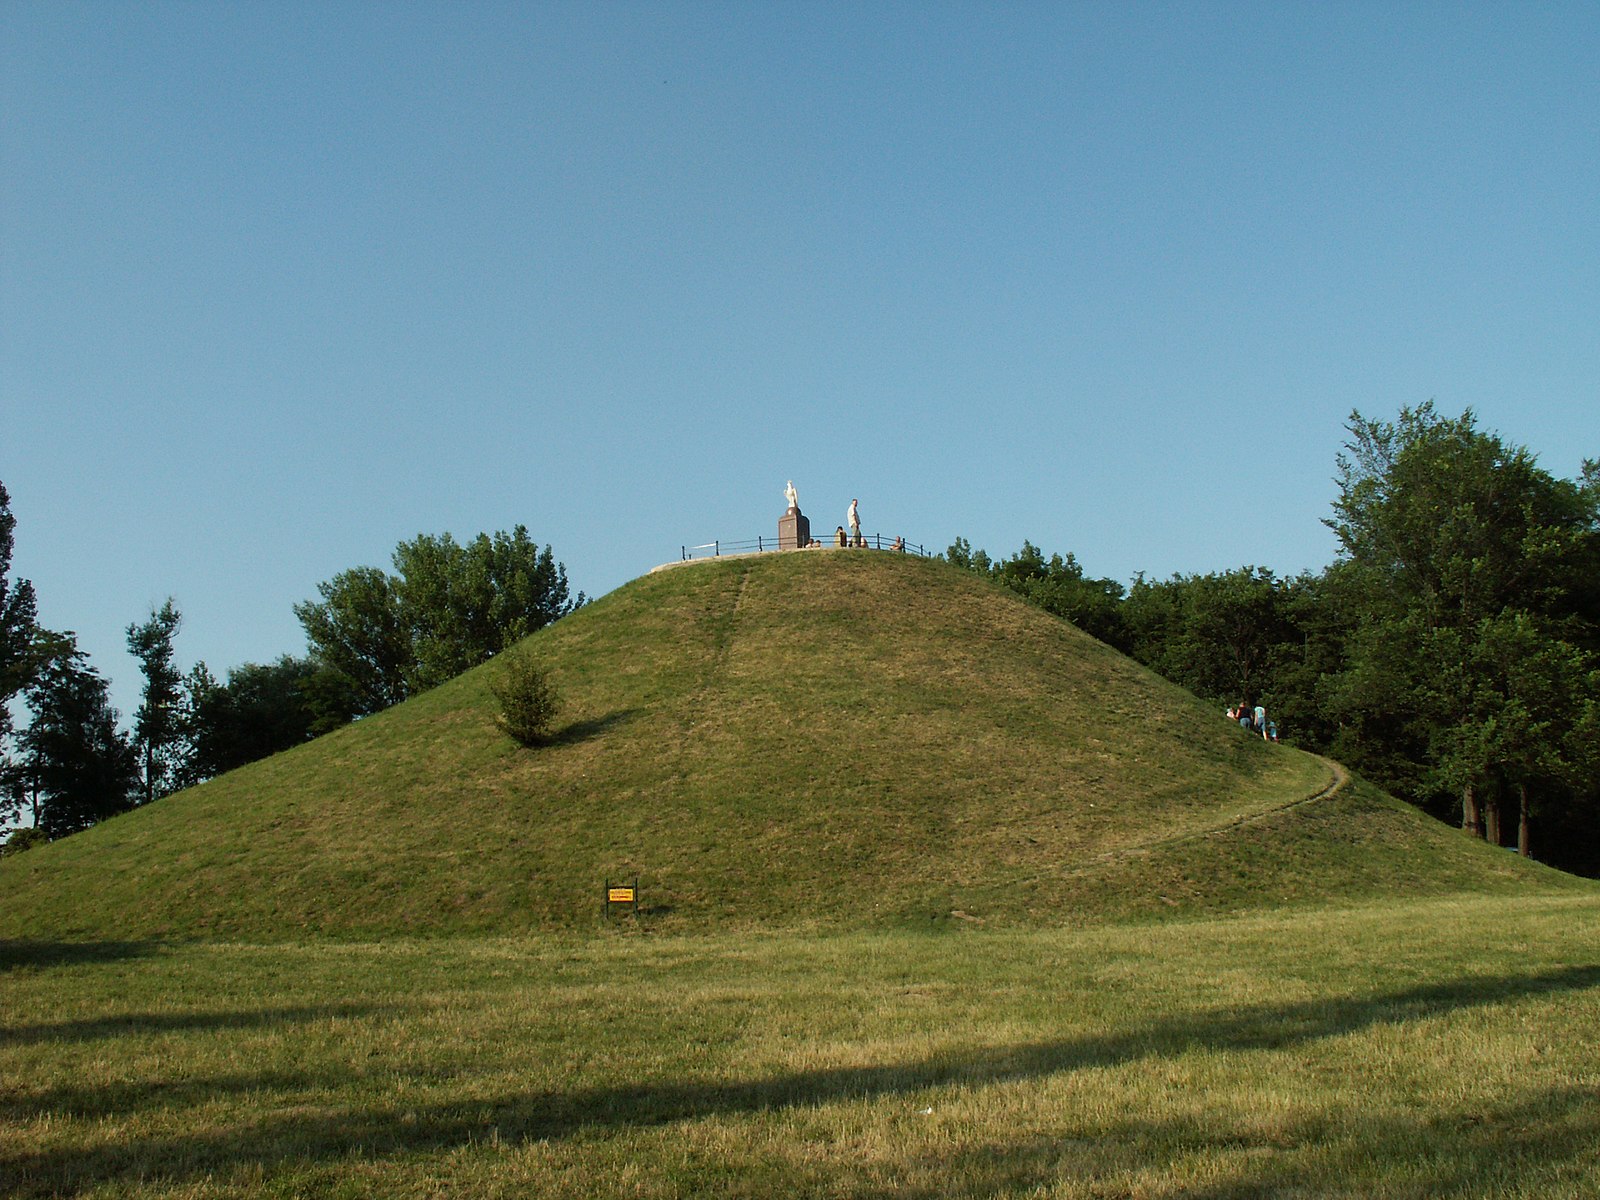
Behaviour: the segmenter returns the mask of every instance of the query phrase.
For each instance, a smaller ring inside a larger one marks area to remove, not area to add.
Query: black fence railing
[[[681,545],[681,557],[683,561],[728,555],[775,552],[783,548],[777,536],[758,537],[754,539],[740,540],[719,540],[695,546]],[[864,534],[852,542],[846,534],[847,546],[840,546],[832,535],[824,539],[812,539],[812,546],[823,548],[858,548],[907,553],[923,557],[936,557],[937,553],[921,544],[909,542],[900,537],[890,537],[880,534]]]

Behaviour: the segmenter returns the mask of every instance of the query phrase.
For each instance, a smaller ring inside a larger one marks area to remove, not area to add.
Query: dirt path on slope
[[[1329,769],[1329,782],[1314,793],[1196,830],[1170,836],[1157,838],[1107,851],[1097,855],[1092,863],[1067,872],[1068,877],[1089,873],[1119,859],[1147,854],[1153,851],[1214,836],[1334,797],[1350,782],[1349,774],[1340,763],[1320,755],[1313,755]]]

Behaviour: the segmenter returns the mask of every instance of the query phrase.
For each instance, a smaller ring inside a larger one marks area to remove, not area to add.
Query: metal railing
[[[758,537],[754,539],[738,540],[719,540],[695,546],[681,545],[681,560],[685,561],[729,555],[774,552],[782,549],[778,536]],[[863,534],[850,548],[859,548],[902,552],[922,557],[938,557],[937,553],[920,544],[880,534]],[[837,546],[833,534],[826,539],[813,539],[813,543],[824,548],[847,548]]]

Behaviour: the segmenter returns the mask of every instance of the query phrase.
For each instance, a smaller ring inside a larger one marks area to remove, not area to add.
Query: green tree
[[[1579,482],[1558,480],[1541,469],[1528,451],[1479,430],[1472,410],[1448,419],[1426,404],[1386,423],[1351,414],[1349,441],[1337,459],[1340,494],[1328,523],[1340,539],[1342,580],[1361,617],[1337,689],[1340,718],[1361,731],[1352,741],[1362,756],[1356,764],[1421,803],[1441,789],[1451,795],[1464,830],[1482,836],[1499,820],[1483,808],[1505,787],[1543,786],[1549,805],[1559,805],[1574,748],[1559,730],[1577,727],[1585,696],[1588,656],[1596,644],[1594,578],[1599,530],[1591,465]]]
[[[219,683],[202,662],[187,675],[184,688],[189,698],[194,772],[197,780],[212,777],[310,740],[318,720],[310,690],[320,668],[308,659],[285,656],[271,664],[248,664],[230,669],[226,683]]]
[[[31,687],[51,663],[70,652],[70,638],[43,629],[37,622],[37,604],[33,584],[26,579],[10,580],[15,524],[6,487],[0,482],[0,819],[13,819],[25,808],[29,791],[27,774],[15,757],[13,742],[15,731],[11,704]]]
[[[325,714],[338,708],[337,696],[353,697],[355,716],[378,711],[479,664],[585,602],[582,594],[572,598],[564,566],[555,561],[549,545],[540,550],[520,524],[511,533],[481,534],[463,547],[449,535],[424,535],[398,544],[393,559],[397,574],[359,567],[318,586],[322,601],[296,605],[295,612],[306,631],[311,657],[330,673],[313,687]]]
[[[22,853],[49,840],[42,830],[36,827],[26,827],[12,829],[0,845],[0,856],[10,856]]]
[[[1582,648],[1571,645],[1527,612],[1507,610],[1480,623],[1462,643],[1444,687],[1460,689],[1467,699],[1468,719],[1440,730],[1437,768],[1448,786],[1474,794],[1477,823],[1474,830],[1496,845],[1505,843],[1502,797],[1515,798],[1518,821],[1516,842],[1522,854],[1531,854],[1531,820],[1551,809],[1551,796],[1571,797],[1591,776],[1594,755],[1585,734],[1597,699],[1595,658]]]
[[[19,739],[23,768],[39,800],[38,825],[51,839],[75,832],[134,806],[140,778],[138,752],[118,727],[119,712],[109,703],[107,682],[87,665],[83,655],[75,650],[54,658],[28,688],[27,699],[33,718]]]
[[[1278,699],[1272,695],[1275,668],[1301,640],[1290,618],[1291,586],[1267,569],[1246,566],[1228,572],[1182,576],[1154,584],[1138,577],[1129,596],[1126,618],[1133,655],[1169,679],[1208,699],[1273,706]]]
[[[15,519],[10,511],[9,494],[0,482],[0,817],[12,817],[22,804],[23,778],[10,754],[13,720],[9,704],[35,679],[39,666],[34,653],[37,630],[35,593],[29,580],[10,581],[10,567],[14,543]]]
[[[1122,585],[1113,580],[1088,578],[1073,554],[1053,554],[1047,560],[1039,548],[1025,539],[1022,549],[991,568],[990,575],[998,582],[1047,611],[1070,622],[1100,640],[1125,650],[1128,645],[1120,605],[1125,595]]]
[[[1464,628],[1509,606],[1555,615],[1570,610],[1575,566],[1592,555],[1593,508],[1579,485],[1558,480],[1541,470],[1531,452],[1479,431],[1471,409],[1458,418],[1443,418],[1429,404],[1402,410],[1398,422],[1371,421],[1353,412],[1348,428],[1352,436],[1337,460],[1339,493],[1329,525],[1338,536],[1343,556],[1365,576],[1372,607],[1415,611],[1432,627]]]
[[[141,705],[135,715],[134,737],[144,756],[144,798],[147,803],[174,790],[171,785],[182,773],[183,751],[179,741],[185,725],[181,708],[181,675],[174,663],[174,639],[182,619],[170,596],[145,622],[130,624],[126,631],[130,652],[139,660],[145,681]]]
[[[988,577],[993,564],[985,551],[981,550],[974,552],[968,540],[959,535],[945,553],[946,560],[955,566]]]
[[[317,586],[322,601],[298,604],[293,609],[306,632],[312,658],[329,671],[337,684],[353,702],[353,716],[375,713],[403,700],[408,694],[407,680],[415,673],[415,654],[407,625],[401,614],[394,579],[378,568],[353,568]]]
[[[412,693],[431,688],[482,662],[571,611],[584,597],[571,600],[564,566],[555,561],[549,545],[540,550],[520,524],[510,533],[481,534],[463,547],[449,535],[423,535],[398,545],[393,558],[397,573],[394,583],[399,609],[411,637],[413,660],[407,686]]]
[[[302,684],[302,692],[311,715],[310,736],[315,737],[335,730],[349,723],[364,713],[362,698],[347,676],[312,658],[312,662],[316,669]]]
[[[1319,573],[1304,572],[1285,583],[1287,591],[1281,613],[1289,628],[1288,639],[1276,647],[1265,690],[1269,712],[1274,714],[1286,739],[1302,747],[1328,752],[1337,736],[1339,727],[1332,713],[1333,683],[1345,669],[1347,648],[1354,629],[1351,609],[1342,601],[1339,573],[1332,568]]]
[[[36,598],[31,582],[24,579],[11,582],[10,568],[14,545],[15,519],[10,510],[9,494],[0,482],[0,737],[10,732],[11,720],[7,704],[27,687],[38,668],[34,649],[38,628],[36,618]]]

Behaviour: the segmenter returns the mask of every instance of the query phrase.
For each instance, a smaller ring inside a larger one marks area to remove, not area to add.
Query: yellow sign
[[[608,902],[615,903],[633,903],[635,899],[635,889],[631,887],[610,887],[607,893]]]

